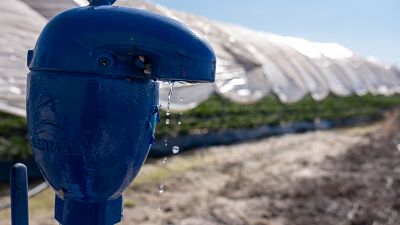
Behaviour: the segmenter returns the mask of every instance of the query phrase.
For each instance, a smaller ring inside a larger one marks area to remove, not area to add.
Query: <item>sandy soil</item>
[[[400,151],[396,148],[400,140],[400,116],[392,116],[385,122],[378,125],[329,131],[323,131],[277,137],[237,145],[206,148],[167,159],[165,164],[160,160],[148,163],[143,169],[141,174],[125,195],[125,208],[123,225],[165,225],[214,225],[218,224],[235,225],[382,225],[400,225]],[[46,211],[35,211],[31,207],[31,224],[36,225],[56,224],[51,218],[50,205]],[[37,198],[49,199],[51,193],[47,192]],[[162,194],[159,190],[160,185],[165,186]]]

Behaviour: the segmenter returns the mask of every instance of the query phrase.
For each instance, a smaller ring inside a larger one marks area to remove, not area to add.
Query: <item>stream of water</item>
[[[165,125],[170,126],[172,122],[171,114],[171,99],[173,95],[174,89],[174,82],[169,82],[169,89],[167,107],[166,112],[166,116]],[[165,185],[161,183],[158,188],[158,191],[160,195],[164,193],[166,189]],[[173,154],[177,154],[181,151],[180,150],[179,146],[172,146],[171,150]],[[164,157],[161,162],[161,166],[166,166],[168,159],[168,157]],[[180,126],[182,123],[182,117],[183,113],[180,113],[178,119],[177,124]],[[167,149],[169,145],[167,137],[164,140],[164,144]],[[157,208],[157,211],[160,212],[162,208],[160,203]],[[184,99],[180,98],[180,100],[182,103]]]

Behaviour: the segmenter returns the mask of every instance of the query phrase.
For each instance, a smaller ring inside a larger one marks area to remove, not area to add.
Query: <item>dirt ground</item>
[[[138,178],[126,193],[123,225],[215,225],[219,224],[232,225],[400,225],[400,144],[400,115],[393,115],[384,122],[374,125],[352,128],[287,135],[237,145],[206,148],[183,154],[164,160],[153,161],[146,164]],[[31,201],[31,225],[57,224],[52,219],[52,193],[47,191]],[[0,222],[5,225],[10,224],[1,217],[5,215],[4,212],[0,214]]]

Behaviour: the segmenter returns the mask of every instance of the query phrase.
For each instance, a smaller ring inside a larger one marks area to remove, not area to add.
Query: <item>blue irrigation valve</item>
[[[45,178],[56,193],[56,202],[55,217],[62,225],[111,225],[120,222],[122,214],[122,193],[135,178],[146,158],[153,139],[158,109],[158,81],[214,82],[216,58],[213,50],[204,40],[182,24],[174,20],[142,10],[111,6],[114,0],[91,0],[89,6],[69,10],[53,18],[43,30],[34,49],[28,52],[28,66],[30,70],[28,77],[27,112],[29,136],[35,158]]]

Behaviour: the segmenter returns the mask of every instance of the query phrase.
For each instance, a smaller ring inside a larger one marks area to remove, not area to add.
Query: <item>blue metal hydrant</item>
[[[30,70],[28,77],[27,112],[29,136],[35,158],[44,177],[56,193],[55,219],[63,225],[111,225],[120,222],[122,215],[122,193],[133,180],[138,173],[145,160],[154,137],[154,131],[158,116],[158,88],[157,81],[214,82],[216,58],[214,52],[207,42],[179,22],[156,14],[141,10],[112,6],[115,0],[92,0],[89,6],[66,11],[52,19],[43,30],[34,49],[28,52],[28,66]]]

